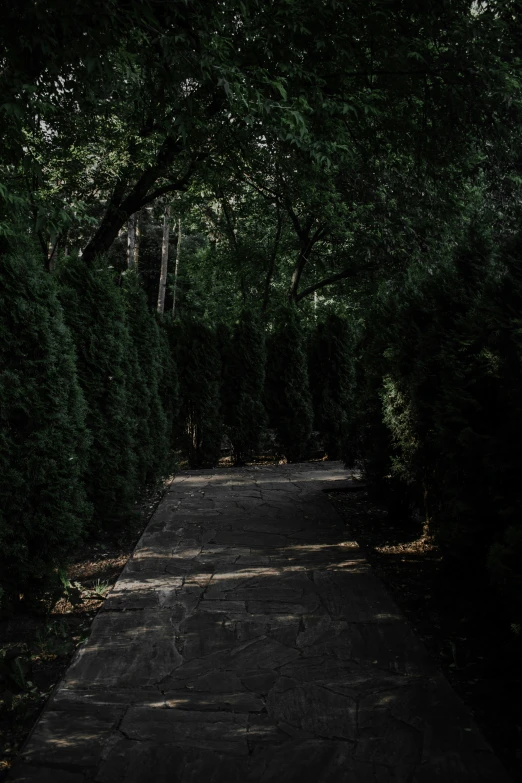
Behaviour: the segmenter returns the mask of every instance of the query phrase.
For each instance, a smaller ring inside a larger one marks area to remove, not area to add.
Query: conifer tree
[[[85,425],[86,407],[76,374],[74,346],[57,298],[55,282],[32,257],[30,251],[16,255],[1,255],[0,274],[0,585],[6,596],[28,592],[33,594],[48,583],[56,566],[63,564],[68,554],[81,537],[83,528],[89,522],[90,509],[85,497],[83,478],[88,456],[89,438]]]
[[[129,375],[135,369],[133,347],[127,326],[123,299],[120,289],[116,287],[110,270],[100,261],[88,265],[81,259],[68,258],[59,271],[60,295],[67,323],[75,341],[78,360],[78,375],[88,408],[86,422],[92,436],[89,465],[86,474],[86,490],[94,507],[96,524],[109,524],[122,523],[127,517],[137,493],[138,485],[135,446],[136,420]]]
[[[310,353],[310,382],[314,411],[314,426],[321,434],[327,456],[331,459],[339,459],[343,451],[348,435],[350,422],[353,417],[353,405],[355,374],[353,337],[348,320],[334,314],[328,314],[325,320],[319,324],[311,338]]]
[[[224,424],[228,426],[228,413],[233,405],[234,391],[233,387],[230,381],[230,374],[232,343],[232,330],[229,325],[223,322],[219,322],[216,326],[216,345],[220,359],[221,369],[220,398],[220,406],[221,416]]]
[[[126,309],[127,323],[132,344],[130,358],[132,369],[128,377],[127,387],[132,398],[132,405],[136,421],[135,442],[137,474],[141,485],[153,483],[168,471],[168,461],[170,448],[167,418],[160,395],[160,384],[162,375],[160,338],[158,325],[154,314],[149,310],[145,294],[141,286],[136,272],[130,271],[125,274],[123,290]]]
[[[242,465],[259,447],[266,424],[266,414],[263,402],[266,358],[264,333],[257,317],[251,310],[244,309],[234,327],[225,369],[224,386],[226,390],[224,397],[225,421],[233,448],[235,465]]]
[[[179,369],[180,397],[180,439],[183,450],[192,468],[205,467],[212,467],[219,461],[221,450],[222,426],[220,392],[221,364],[214,331],[208,326],[202,323],[189,321],[181,326],[177,355],[177,362]]]
[[[270,424],[275,430],[280,447],[290,463],[303,458],[312,430],[313,411],[309,385],[305,336],[295,307],[288,307],[281,311],[274,330],[268,341],[265,395]]]

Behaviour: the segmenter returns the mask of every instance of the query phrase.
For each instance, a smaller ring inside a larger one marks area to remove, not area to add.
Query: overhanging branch
[[[309,295],[340,280],[349,278],[350,277],[357,277],[361,272],[374,271],[377,267],[375,266],[363,269],[356,269],[352,268],[346,269],[336,274],[322,280],[308,287],[297,294],[294,300],[299,301]]]

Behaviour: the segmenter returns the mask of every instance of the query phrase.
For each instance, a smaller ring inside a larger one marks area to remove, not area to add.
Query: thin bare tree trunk
[[[135,269],[136,255],[136,240],[137,218],[137,213],[135,213],[129,218],[128,225],[127,248],[127,263],[128,269]]]
[[[136,213],[136,232],[135,239],[134,262],[134,266],[137,271],[138,268],[139,259],[140,237],[141,237],[140,224],[142,212],[141,210]]]
[[[177,284],[179,265],[180,258],[181,236],[181,219],[178,217],[177,234],[176,256],[175,259],[174,282],[173,289],[173,308],[172,310],[173,318],[175,318],[176,310],[176,302]]]
[[[170,214],[171,208],[168,204],[165,208],[163,230],[160,279],[157,306],[157,311],[163,314],[164,312],[165,297],[167,277],[168,265],[169,246]]]

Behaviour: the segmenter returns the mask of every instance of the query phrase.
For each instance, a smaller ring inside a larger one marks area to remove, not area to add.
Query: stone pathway
[[[437,669],[353,541],[347,540],[342,522],[321,489],[347,477],[339,462],[182,473],[171,485],[109,598],[93,623],[90,639],[79,651],[27,743],[11,779],[21,783],[308,783],[508,783],[508,776],[473,723],[468,712]]]

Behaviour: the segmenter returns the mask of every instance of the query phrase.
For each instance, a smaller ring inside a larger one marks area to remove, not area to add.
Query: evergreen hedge
[[[246,460],[257,452],[260,446],[266,425],[266,414],[263,401],[264,391],[266,356],[264,331],[256,315],[250,309],[244,309],[234,327],[228,350],[225,354],[223,386],[224,414],[229,437],[233,447],[234,461],[236,465],[244,464]]]
[[[169,430],[169,424],[160,393],[160,387],[163,381],[163,346],[157,321],[153,313],[148,306],[146,296],[136,273],[128,271],[124,277],[123,291],[126,310],[128,328],[132,344],[130,355],[131,371],[128,376],[127,383],[136,424],[134,435],[134,446],[136,453],[136,466],[138,479],[141,486],[153,483],[166,474],[171,466],[169,462],[171,434]]]
[[[180,413],[178,429],[181,446],[191,468],[214,467],[220,459],[223,430],[221,412],[220,388],[221,364],[215,332],[208,326],[199,322],[190,321],[178,326],[179,336],[176,356],[179,369]]]
[[[378,298],[371,319],[375,325],[366,331],[366,342],[361,348],[361,371],[372,382],[368,413],[364,416],[364,400],[358,400],[363,422],[361,439],[364,458],[368,454],[403,488],[411,503],[424,513],[429,529],[442,546],[448,559],[458,562],[458,569],[485,572],[485,568],[513,612],[522,620],[522,489],[519,478],[522,468],[522,243],[520,239],[499,251],[479,235],[469,235],[467,246],[460,249],[452,262],[442,263],[428,272],[421,268],[412,269],[402,286],[387,291]],[[376,421],[374,400],[381,398],[381,425]],[[388,437],[381,437],[383,424]]]
[[[137,421],[134,395],[136,388],[129,380],[136,371],[136,354],[127,324],[125,306],[121,290],[115,284],[111,271],[101,260],[88,266],[79,258],[67,258],[59,270],[60,298],[76,347],[78,375],[88,408],[86,422],[93,439],[85,479],[87,495],[94,507],[96,524],[106,525],[123,524],[132,508],[139,486],[139,481],[136,449]]]
[[[88,459],[89,437],[85,424],[86,408],[75,370],[75,353],[70,333],[65,325],[54,282],[29,252],[0,256],[0,588],[7,597],[36,593],[52,582],[54,573],[81,538],[83,529],[89,522],[91,510],[86,500],[83,481]]]
[[[275,429],[279,446],[290,463],[304,458],[312,429],[313,411],[309,386],[306,338],[295,307],[287,307],[280,312],[276,322],[274,331],[269,337],[267,344],[267,363],[265,397],[270,425]]]
[[[353,332],[347,320],[335,314],[330,313],[323,322],[319,323],[311,336],[310,343],[309,372],[314,414],[314,427],[320,434],[324,444],[325,451],[329,459],[339,459],[346,450],[350,432],[350,425],[354,415],[353,406],[355,379],[354,343]]]

